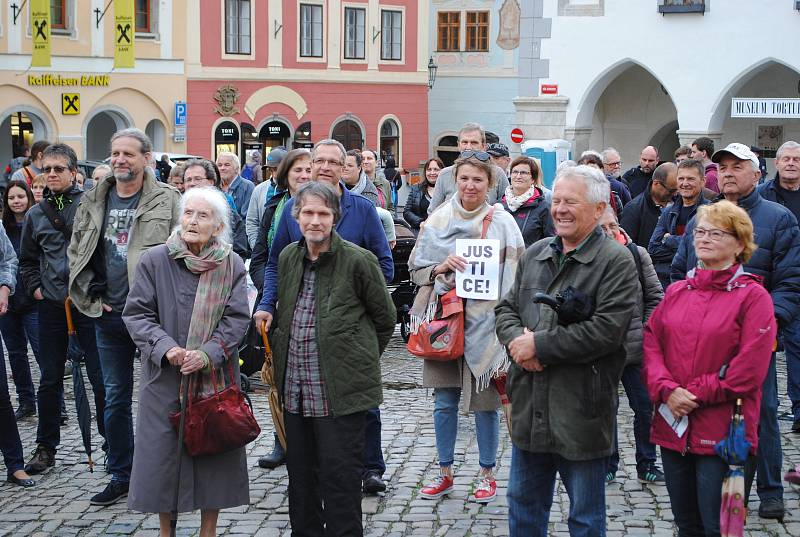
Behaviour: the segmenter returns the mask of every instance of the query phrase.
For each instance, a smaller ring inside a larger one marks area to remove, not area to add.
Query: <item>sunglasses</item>
[[[46,166],[48,167],[44,167],[40,170],[45,174],[49,174],[53,170],[56,174],[60,174],[68,170],[68,168],[63,166]]]
[[[459,158],[464,159],[475,158],[481,162],[485,162],[489,161],[491,157],[490,154],[484,151],[465,150],[460,153]]]

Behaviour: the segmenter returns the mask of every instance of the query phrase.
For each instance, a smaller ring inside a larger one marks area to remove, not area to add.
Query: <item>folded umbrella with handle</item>
[[[737,398],[733,415],[727,436],[715,445],[715,452],[720,457],[730,466],[723,481],[721,493],[720,522],[720,533],[722,537],[743,537],[747,511],[745,504],[745,483],[743,468],[747,460],[751,445],[745,435],[745,424],[742,412],[742,400]]]
[[[278,392],[274,377],[274,370],[273,357],[270,345],[269,345],[265,321],[262,321],[261,332],[263,342],[265,355],[265,359],[261,371],[261,378],[264,383],[270,385],[268,397],[270,409],[277,436],[282,447],[286,450],[286,435],[283,416],[283,410],[280,404]]]
[[[73,357],[72,362],[72,378],[78,425],[85,451],[88,458],[88,464],[90,472],[93,472],[92,448],[91,433],[91,414],[89,401],[82,372],[80,357]],[[67,297],[64,304],[68,335],[70,341],[76,337],[76,332],[73,320],[71,308],[72,301],[70,297]],[[103,419],[103,416],[98,416],[98,419]]]

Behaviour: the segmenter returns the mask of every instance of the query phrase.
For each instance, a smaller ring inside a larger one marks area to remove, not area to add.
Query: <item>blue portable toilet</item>
[[[567,160],[571,159],[571,143],[562,139],[550,139],[548,140],[527,140],[521,144],[521,153],[526,156],[536,158],[539,162],[541,166],[543,175],[543,181],[546,187],[552,189],[552,185],[555,177],[558,165]]]

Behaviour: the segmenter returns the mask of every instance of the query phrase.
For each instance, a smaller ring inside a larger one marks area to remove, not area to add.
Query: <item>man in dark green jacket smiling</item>
[[[586,165],[563,169],[556,178],[550,209],[557,237],[539,240],[528,248],[518,267],[514,286],[496,308],[496,333],[513,359],[506,384],[512,407],[512,461],[508,489],[510,536],[546,536],[556,472],[560,473],[570,499],[569,527],[572,537],[605,534],[605,459],[612,453],[618,385],[625,362],[624,342],[636,298],[638,280],[634,260],[623,246],[605,237],[597,226],[610,195],[609,183],[599,171]],[[570,286],[593,299],[593,312],[584,320],[565,325],[552,308],[534,302],[535,293],[560,294]]]
[[[280,254],[278,298],[271,339],[275,360],[275,377],[283,408],[287,440],[287,467],[289,478],[289,513],[292,530],[295,535],[362,535],[361,489],[362,459],[366,411],[383,402],[379,359],[394,331],[396,311],[374,254],[342,239],[333,229],[340,214],[340,201],[331,187],[321,182],[311,182],[303,186],[295,196],[292,211],[304,238],[286,247]]]

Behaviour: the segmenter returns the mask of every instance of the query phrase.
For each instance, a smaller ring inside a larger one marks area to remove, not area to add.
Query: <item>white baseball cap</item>
[[[760,165],[758,158],[750,149],[749,147],[741,143],[730,143],[728,146],[715,152],[711,158],[712,162],[717,163],[720,161],[725,154],[729,154],[741,160],[749,160],[757,166]]]

